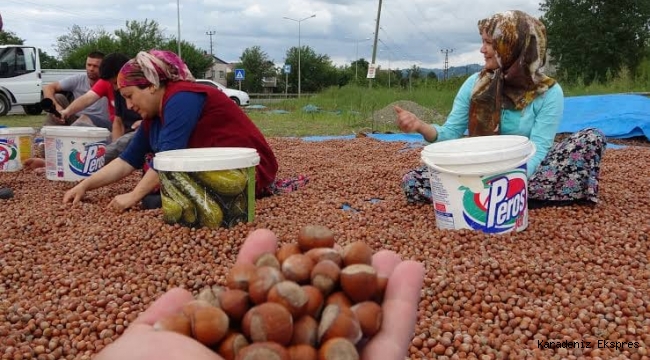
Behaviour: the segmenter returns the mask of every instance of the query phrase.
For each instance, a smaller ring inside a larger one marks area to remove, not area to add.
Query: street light
[[[300,63],[301,53],[301,41],[300,43],[301,36],[301,32],[300,28],[301,22],[308,19],[313,18],[317,15],[314,14],[312,15],[298,20],[291,18],[287,17],[283,17],[283,19],[291,20],[297,22],[298,24],[299,29],[298,36],[298,45],[299,43],[298,50],[298,98],[302,97],[301,96],[301,67]]]
[[[353,39],[356,43],[356,49],[355,68],[355,82],[358,78],[358,63],[359,57],[358,53],[359,49],[359,43],[363,41],[371,40],[369,37],[364,39],[357,39],[346,37],[348,39]]]

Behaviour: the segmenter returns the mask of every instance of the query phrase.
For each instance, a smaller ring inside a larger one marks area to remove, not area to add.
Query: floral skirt
[[[553,146],[534,174],[528,180],[528,199],[557,202],[575,201],[579,200],[597,203],[600,164],[606,145],[606,138],[600,130],[593,128],[588,128],[575,133]],[[405,174],[402,180],[402,187],[409,203],[432,203],[428,170],[427,166],[412,170]]]

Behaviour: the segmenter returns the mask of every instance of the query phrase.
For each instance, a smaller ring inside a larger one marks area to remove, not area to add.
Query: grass
[[[376,112],[399,100],[409,100],[427,108],[431,108],[444,115],[450,112],[456,93],[465,78],[455,78],[445,82],[423,81],[413,83],[412,89],[396,87],[387,88],[360,86],[350,86],[330,88],[316,95],[299,99],[289,99],[264,105],[268,108],[261,110],[246,109],[247,113],[266,136],[273,137],[298,137],[316,135],[348,135],[362,131],[391,132],[400,132],[394,124],[386,124],[375,119]],[[643,91],[648,90],[648,76],[640,80],[633,79],[627,71],[623,70],[615,77],[611,77],[605,82],[595,82],[586,86],[579,80],[572,83],[562,84],[565,96],[572,96]],[[44,116],[11,115],[0,118],[0,125],[13,126],[41,127]],[[316,106],[321,111],[315,112],[304,111],[304,107]],[[273,110],[287,111],[289,113],[278,113]]]

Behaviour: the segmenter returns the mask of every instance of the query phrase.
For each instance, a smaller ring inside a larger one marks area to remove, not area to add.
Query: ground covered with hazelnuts
[[[113,196],[131,189],[140,177],[136,173],[121,183],[88,193],[84,203],[76,207],[61,205],[64,192],[73,184],[52,182],[33,172],[0,173],[0,185],[13,187],[16,196],[10,200],[0,200],[0,359],[88,359],[119,337],[140,312],[171,287],[181,286],[198,296],[206,287],[225,286],[227,275],[247,234],[254,228],[271,228],[285,245],[297,241],[300,230],[307,225],[321,225],[331,229],[340,247],[362,240],[374,251],[389,249],[405,258],[423,262],[426,271],[413,338],[404,358],[485,359],[563,358],[644,359],[650,353],[650,147],[637,146],[607,151],[602,162],[599,202],[596,206],[577,205],[529,210],[529,227],[522,233],[493,236],[467,231],[438,231],[431,206],[407,204],[399,185],[403,173],[419,164],[419,150],[403,144],[359,138],[349,141],[304,142],[298,139],[269,139],[280,163],[280,178],[306,173],[311,181],[298,191],[257,201],[256,222],[218,230],[184,228],[163,223],[161,210],[132,210],[119,214],[106,207]]]

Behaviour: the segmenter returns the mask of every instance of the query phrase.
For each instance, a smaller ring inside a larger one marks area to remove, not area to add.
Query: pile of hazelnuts
[[[284,244],[274,253],[264,253],[253,263],[238,263],[227,274],[225,287],[215,286],[204,289],[178,313],[162,319],[154,326],[158,329],[174,331],[191,337],[213,350],[226,360],[276,359],[281,360],[352,360],[361,358],[356,347],[372,338],[381,329],[383,295],[388,279],[378,276],[372,265],[373,250],[361,240],[336,250],[333,232],[322,226],[306,226],[300,230],[297,243]]]

